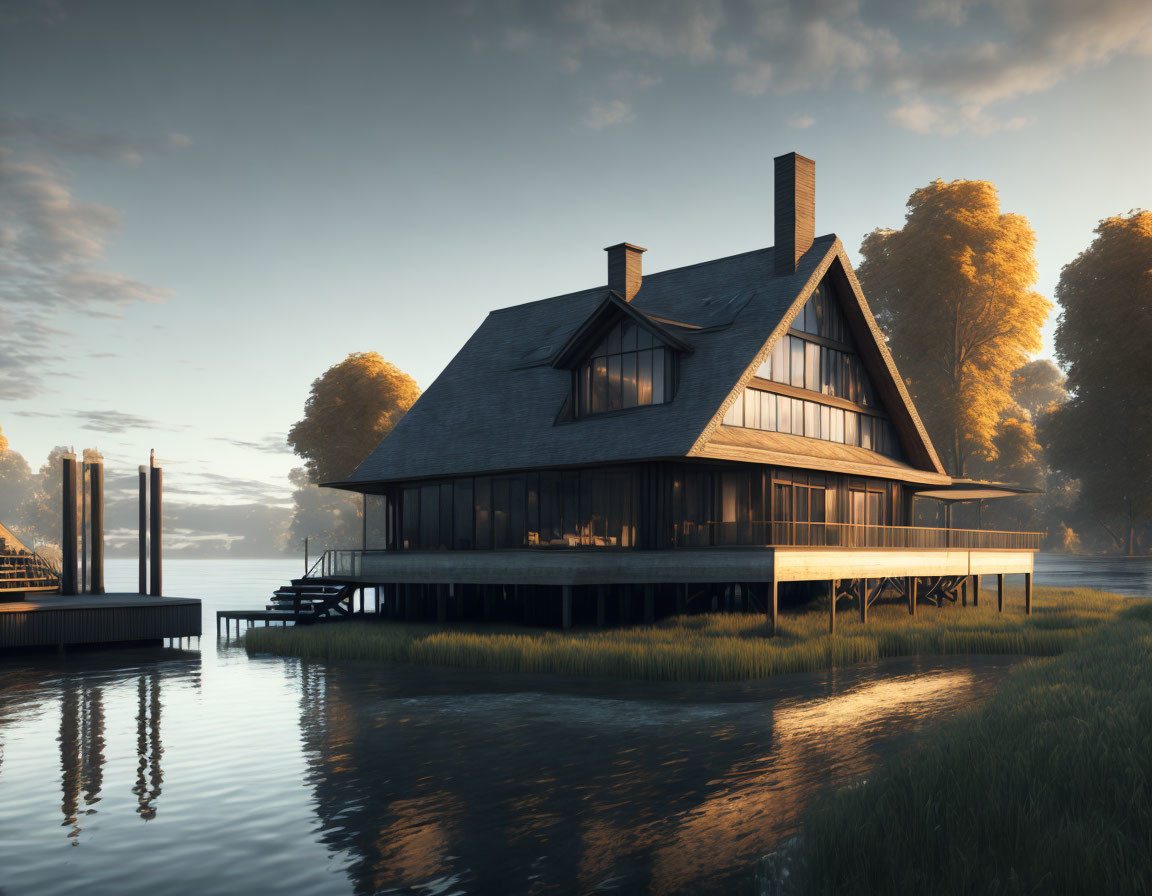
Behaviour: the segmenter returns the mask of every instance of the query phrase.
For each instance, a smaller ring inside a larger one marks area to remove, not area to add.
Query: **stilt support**
[[[769,627],[769,634],[774,637],[778,631],[778,584],[774,574],[769,584],[766,604],[767,616]]]
[[[973,585],[973,607],[979,607],[979,602],[981,583],[981,579],[980,575],[975,575],[972,577]]]
[[[997,602],[998,612],[1003,612],[1004,596],[1004,574],[997,574]]]
[[[562,588],[562,626],[564,630],[569,630],[572,626],[572,585],[564,585]]]
[[[1032,615],[1032,581],[1033,577],[1032,573],[1025,573],[1025,609],[1026,615]]]
[[[829,626],[829,632],[834,635],[836,628],[836,606],[837,600],[838,580],[832,580],[830,583],[830,603]]]

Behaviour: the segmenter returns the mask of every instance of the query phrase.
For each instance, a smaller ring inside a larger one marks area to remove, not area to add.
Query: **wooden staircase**
[[[57,591],[60,586],[59,574],[46,560],[37,554],[23,551],[0,551],[0,601],[22,600],[25,594],[51,592]]]
[[[291,584],[280,588],[274,592],[272,600],[267,606],[267,611],[296,624],[306,624],[350,616],[353,611],[352,602],[356,587],[350,583],[324,578],[293,579]]]

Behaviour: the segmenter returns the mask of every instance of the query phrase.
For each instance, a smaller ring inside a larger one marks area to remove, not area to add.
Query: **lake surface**
[[[887,755],[904,748],[924,725],[986,698],[1011,664],[1005,660],[894,661],[830,673],[724,685],[630,684],[376,664],[329,664],[247,655],[235,646],[217,646],[213,634],[216,609],[264,605],[272,588],[301,573],[297,561],[166,561],[166,591],[204,599],[205,637],[194,648],[93,651],[0,660],[0,894],[16,894],[454,893],[743,892],[752,886],[754,863],[794,831],[800,811],[813,792],[856,782]],[[135,589],[135,561],[109,560],[108,589]],[[1094,571],[1148,591],[1148,564],[1141,573]],[[1084,569],[1038,565],[1038,579],[1085,574]]]

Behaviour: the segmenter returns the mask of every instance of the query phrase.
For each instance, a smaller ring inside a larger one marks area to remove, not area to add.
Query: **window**
[[[733,402],[722,420],[725,425],[792,434],[864,448],[895,458],[900,458],[899,447],[888,420],[871,414],[833,407],[819,402],[788,397],[749,387]]]
[[[650,331],[631,320],[624,320],[614,324],[575,374],[577,415],[581,417],[604,412],[667,403],[674,393],[675,356],[672,350],[657,340]]]

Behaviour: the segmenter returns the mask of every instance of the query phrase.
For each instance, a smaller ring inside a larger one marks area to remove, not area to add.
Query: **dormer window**
[[[645,327],[630,319],[621,319],[612,326],[575,372],[575,403],[578,417],[650,405],[662,404],[671,400],[675,390],[676,353]]]

